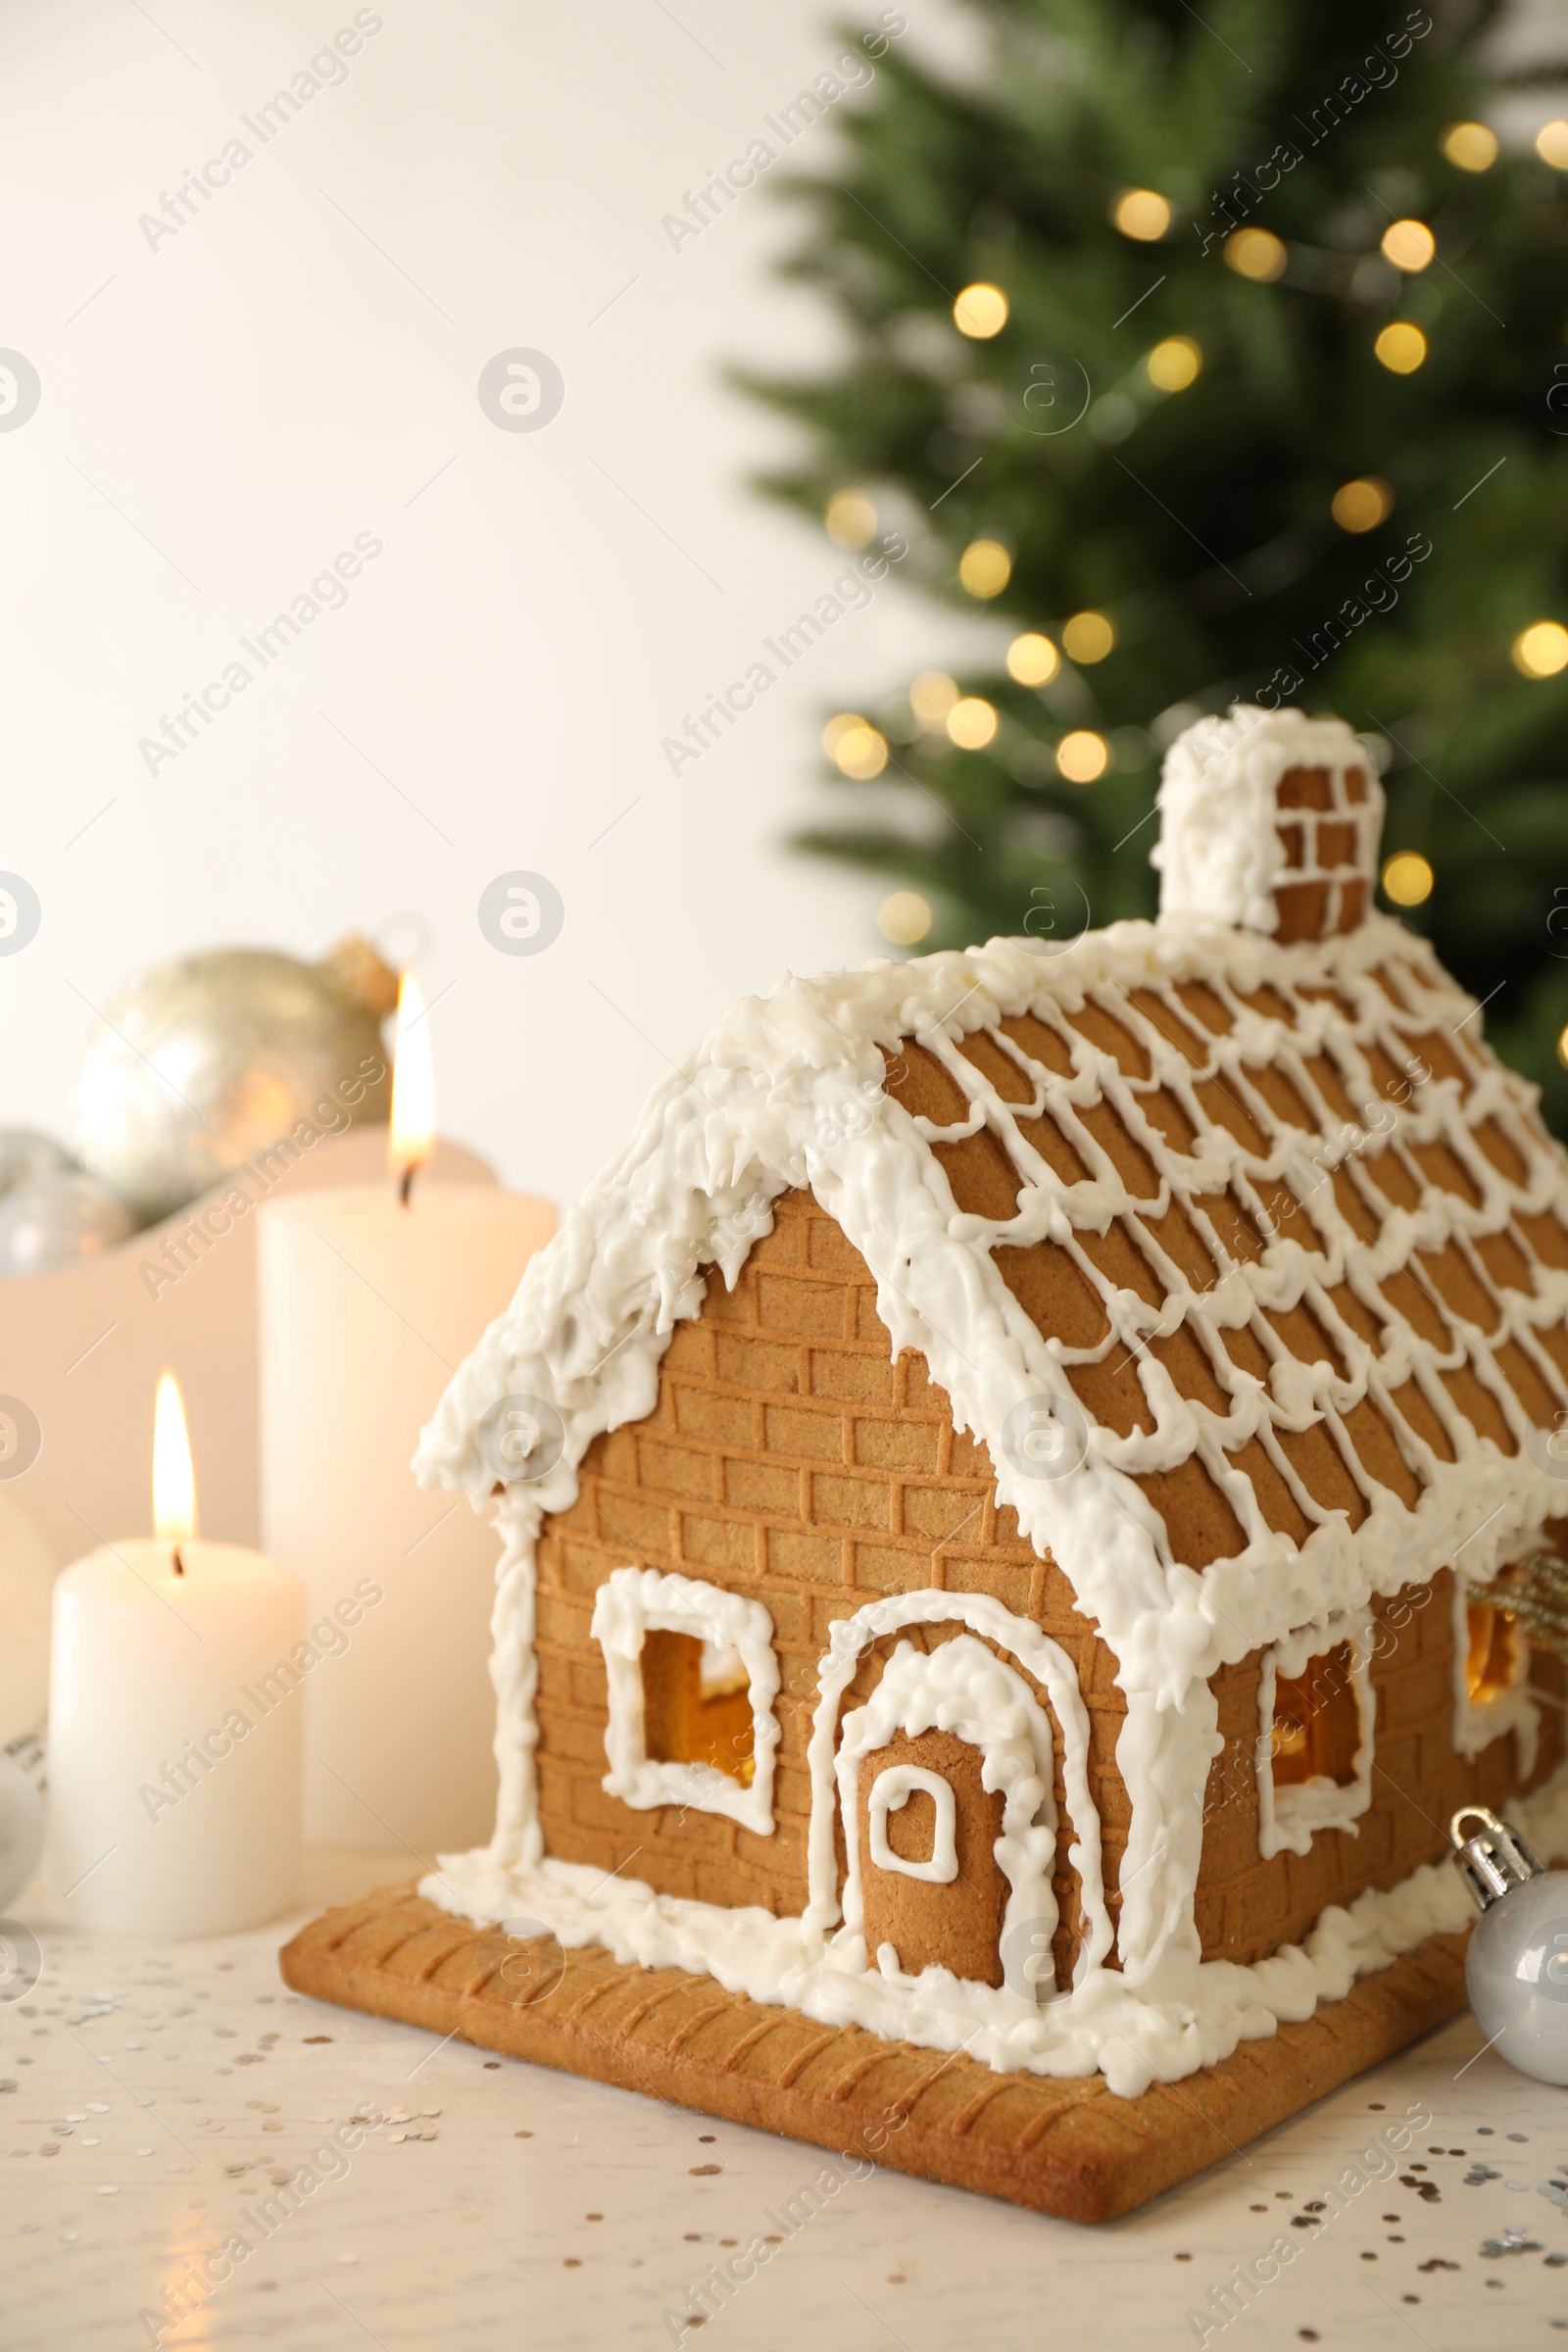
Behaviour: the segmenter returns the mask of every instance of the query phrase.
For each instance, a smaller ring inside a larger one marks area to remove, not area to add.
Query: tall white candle
[[[273,1917],[295,1896],[300,1848],[302,1707],[279,1673],[306,1645],[306,1591],[296,1572],[244,1547],[194,1540],[194,1503],[185,1452],[186,1504],[178,1502],[178,1449],[185,1442],[176,1392],[170,1381],[160,1391],[157,1538],[117,1541],[65,1569],[55,1585],[48,1750],[48,1870],[52,1886],[71,1921],[95,1931],[139,1936],[183,1937],[234,1932]]]
[[[267,1203],[258,1222],[263,1544],[307,1578],[314,1623],[348,1593],[372,1594],[350,1641],[308,1679],[305,1835],[318,1842],[396,1849],[411,1861],[487,1838],[495,1811],[494,1697],[487,1673],[497,1552],[495,1533],[467,1508],[419,1491],[409,1468],[420,1430],[456,1367],[511,1298],[528,1260],[556,1227],[553,1203],[484,1186],[397,1182],[331,1190]],[[392,1154],[406,1176],[428,1147],[434,1119],[426,1086],[411,1119],[408,1083],[425,1037],[403,1003],[396,1067]]]

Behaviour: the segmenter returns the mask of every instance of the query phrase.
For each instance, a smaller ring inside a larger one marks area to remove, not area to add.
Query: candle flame
[[[436,1128],[433,1066],[423,996],[415,970],[407,966],[401,974],[396,1022],[388,1157],[390,1171],[407,1179],[429,1158],[434,1146]]]
[[[165,1370],[159,1378],[156,1396],[153,1452],[153,1508],[155,1536],[177,1544],[194,1538],[197,1531],[195,1485],[190,1447],[180,1389],[172,1373]]]

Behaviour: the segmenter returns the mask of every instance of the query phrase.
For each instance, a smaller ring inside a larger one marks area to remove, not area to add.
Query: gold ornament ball
[[[144,1223],[168,1215],[306,1120],[317,1133],[388,1117],[388,1056],[383,1050],[379,1023],[391,975],[363,942],[348,942],[324,964],[263,950],[220,950],[181,957],[141,975],[107,1006],[107,1021],[88,1045],[70,1100],[70,1136],[80,1165],[111,1188]]]

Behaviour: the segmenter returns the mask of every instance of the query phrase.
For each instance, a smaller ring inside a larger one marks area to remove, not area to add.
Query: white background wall
[[[840,561],[823,534],[755,498],[745,477],[787,446],[783,430],[719,380],[734,359],[807,368],[829,354],[830,321],[767,269],[794,226],[765,182],[677,254],[660,221],[837,52],[816,0],[377,1],[384,28],[265,147],[240,125],[353,19],[351,0],[10,0],[0,13],[0,205],[7,227],[0,344],[25,353],[43,379],[38,413],[0,441],[0,859],[34,883],[45,912],[34,946],[0,962],[0,1122],[62,1127],[68,1085],[95,1013],[139,966],[211,944],[271,944],[314,956],[353,925],[396,951],[421,941],[446,1131],[492,1155],[508,1181],[569,1198],[619,1144],[646,1090],[738,993],[876,952],[877,882],[785,854],[781,837],[819,807],[817,728],[824,705],[861,705],[960,649],[956,623],[891,580],[695,767],[670,777],[660,740],[830,580]],[[384,542],[342,610],[325,613],[182,756],[149,774],[137,743],[363,531]],[[478,933],[475,902],[499,870],[545,871],[568,907],[562,940],[539,958],[502,958]],[[516,345],[545,349],[565,374],[565,407],[541,433],[499,431],[475,397],[484,362]],[[257,152],[196,219],[151,250],[137,220],[239,132]],[[973,29],[937,0],[906,0],[909,43],[962,65]],[[1561,0],[1540,0],[1515,19],[1520,48],[1555,39]],[[831,122],[798,142],[792,167],[832,170]]]
[[[745,477],[787,446],[782,429],[721,383],[729,360],[807,365],[828,354],[829,322],[766,268],[793,225],[764,184],[676,254],[660,220],[832,58],[838,46],[814,6],[619,0],[614,6],[377,0],[384,28],[265,148],[242,124],[354,16],[351,0],[161,0],[15,5],[0,16],[0,202],[8,226],[0,344],[24,353],[43,381],[37,414],[0,443],[0,863],[32,881],[44,909],[33,947],[0,961],[0,1121],[62,1129],[68,1085],[99,1007],[142,965],[212,944],[266,944],[312,956],[355,926],[397,948],[420,936],[445,1130],[491,1154],[509,1182],[569,1198],[621,1142],[646,1090],[740,992],[877,952],[877,885],[785,854],[780,838],[818,807],[816,733],[823,705],[860,704],[954,651],[954,624],[892,583],[792,672],[719,747],[672,780],[660,741],[842,568],[825,535],[756,499]],[[190,748],[150,775],[137,745],[363,531],[385,552]],[[475,902],[499,870],[546,872],[568,908],[560,943],[537,958],[503,958],[479,935]],[[502,348],[546,350],[564,371],[565,407],[543,432],[503,433],[479,409],[478,371]],[[137,219],[238,134],[255,152],[197,218],[151,249]],[[830,169],[834,131],[818,124],[790,162]],[[931,45],[943,20],[922,4],[911,36]]]

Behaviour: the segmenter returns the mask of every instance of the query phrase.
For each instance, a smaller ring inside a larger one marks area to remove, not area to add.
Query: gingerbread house
[[[419,1471],[494,1512],[504,1540],[494,1625],[501,1806],[491,1845],[443,1862],[379,1940],[369,1912],[317,1942],[461,2002],[473,2036],[832,2142],[872,2081],[903,2135],[886,2159],[1069,2212],[1109,2212],[1224,2151],[1213,2138],[1115,2171],[1116,2135],[1181,2137],[1168,2083],[1231,2144],[1458,2006],[1467,1894],[1444,1857],[1457,1805],[1508,1806],[1545,1852],[1567,1843],[1561,1661],[1529,1643],[1510,1582],[1568,1515],[1568,1162],[1427,945],[1373,906],[1383,797],[1363,744],[1339,722],[1242,710],[1190,730],[1165,764],[1158,921],[1115,924],[1053,951],[1019,939],[800,982],[742,1004],[652,1099],[627,1152],[591,1190],[455,1379],[420,1446]],[[514,2017],[539,2004],[533,2039],[474,2022],[483,1987]],[[512,1972],[497,1954],[550,1948],[560,1964]]]

